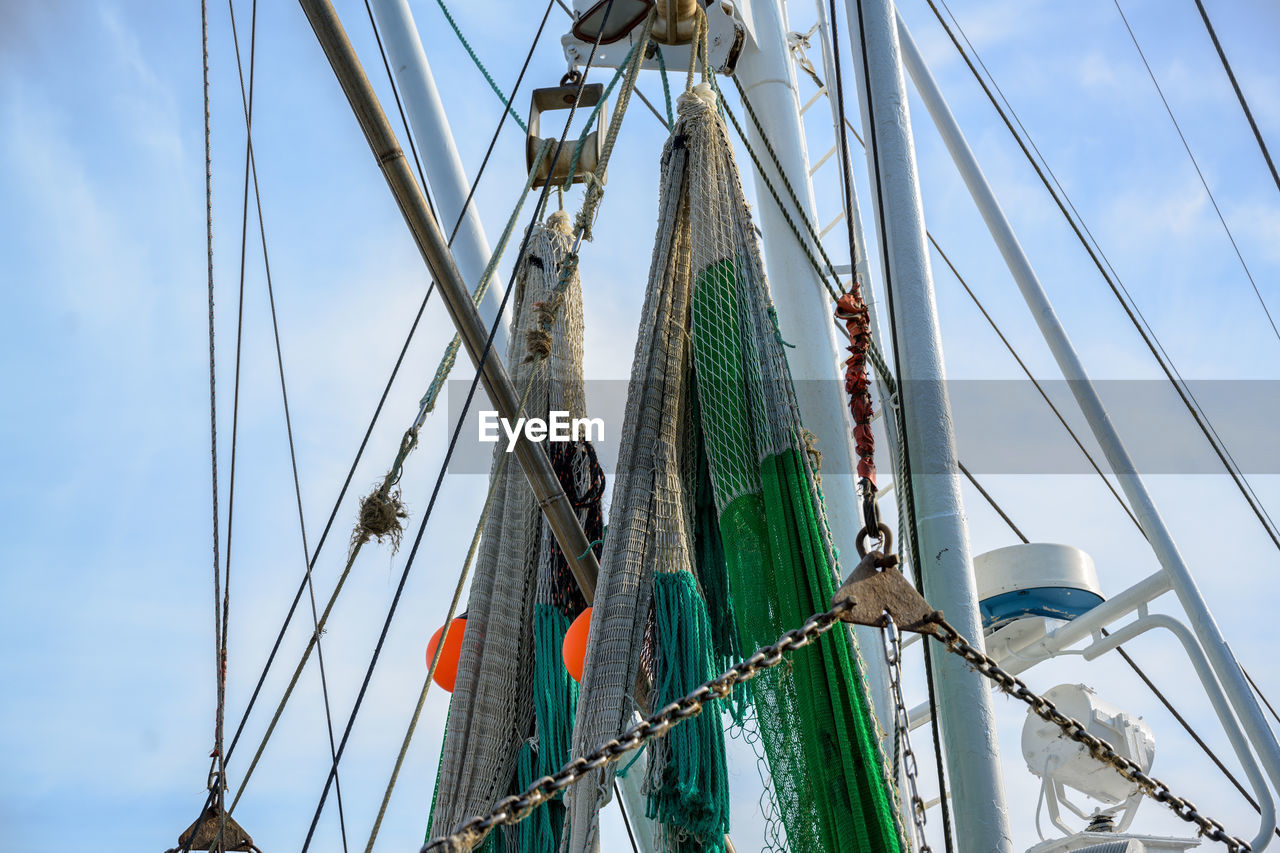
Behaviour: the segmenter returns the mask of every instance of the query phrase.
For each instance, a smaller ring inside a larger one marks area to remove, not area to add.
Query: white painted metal
[[[1005,650],[1009,658],[1000,664],[1014,674],[1019,674],[1039,662],[1055,655],[1109,626],[1131,613],[1145,608],[1147,604],[1171,588],[1164,571],[1158,571],[1083,615],[1051,631],[1040,641],[1024,646],[1012,646]],[[994,656],[997,650],[989,650]]]
[[[1084,659],[1091,661],[1155,628],[1166,629],[1181,643],[1244,771],[1260,809],[1260,827],[1252,843],[1254,850],[1261,851],[1269,845],[1276,822],[1274,799],[1256,759],[1206,656],[1191,630],[1167,614],[1147,614],[1146,608],[1150,601],[1170,590],[1166,573],[1161,569],[1093,610],[1026,645],[999,648],[999,633],[988,639],[989,651],[1007,671],[1017,674],[1091,636],[1095,640],[1080,652]],[[910,711],[911,728],[915,729],[929,720],[929,706],[922,704]],[[1103,637],[1100,630],[1108,627],[1136,610],[1140,617]]]
[[[1181,643],[1231,744],[1259,804],[1259,829],[1251,844],[1253,850],[1259,853],[1274,840],[1273,830],[1276,826],[1276,814],[1274,801],[1263,774],[1249,747],[1248,740],[1232,713],[1231,706],[1223,692],[1201,647],[1188,627],[1168,614],[1145,614],[1131,623],[1105,637],[1098,636],[1094,642],[1083,650],[1083,659],[1091,661],[1150,630],[1160,628],[1167,630]]]
[[[1280,747],[1206,603],[1084,367],[948,107],[903,22],[899,19],[896,26],[903,46],[907,68],[1042,333],[1140,523],[1157,558],[1216,674],[1273,785],[1280,789]]]
[[[441,227],[448,239],[467,199],[469,184],[416,26],[407,0],[371,0],[386,50],[436,208]],[[469,287],[474,289],[490,259],[491,252],[474,200],[468,207],[451,245],[458,268]],[[504,290],[503,282],[496,275],[479,307],[486,326],[491,325],[500,305]],[[494,353],[506,353],[510,316],[508,311],[494,338]]]
[[[1135,834],[1118,834],[1114,832],[1084,832],[1068,838],[1051,839],[1029,848],[1028,853],[1067,853],[1088,848],[1095,845],[1115,845],[1127,843],[1128,846],[1103,848],[1113,851],[1128,853],[1179,853],[1200,847],[1200,840]]]
[[[917,517],[920,552],[915,556],[924,573],[925,594],[971,642],[981,643],[982,633],[961,494],[950,406],[945,387],[945,372],[904,80],[901,69],[894,9],[891,0],[845,0],[871,173],[894,308],[898,364],[904,383],[901,393]],[[960,850],[987,853],[1012,850],[991,697],[984,679],[952,655],[935,655],[934,675],[945,753],[950,774],[956,839]],[[872,128],[865,93],[874,100],[875,124]]]
[[[1021,742],[1023,756],[1029,770],[1036,776],[1048,776],[1108,805],[1124,802],[1137,790],[1137,786],[1091,756],[1083,746],[1064,737],[1057,726],[1046,721],[1029,709],[1022,731]],[[1155,739],[1149,724],[1100,698],[1093,689],[1083,684],[1060,684],[1043,693],[1064,714],[1082,723],[1087,732],[1111,744],[1121,756],[1135,762],[1146,772],[1151,769],[1155,753]]]
[[[708,54],[712,68],[720,69],[729,62],[739,41],[749,29],[749,18],[745,8],[729,3],[718,3],[706,8]],[[628,52],[641,33],[638,26],[618,42],[596,46],[592,63],[593,68],[616,68],[623,64]],[[662,54],[663,60],[674,81],[683,79],[683,73],[687,71],[692,53],[691,45],[661,45],[651,42]],[[561,37],[560,42],[567,62],[571,68],[583,66],[592,54],[593,44],[577,39],[570,30]],[[656,54],[642,60],[641,70],[657,70],[660,66]],[[580,12],[594,4],[575,2],[576,11]]]
[[[852,426],[842,382],[842,357],[833,316],[834,308],[777,204],[772,200],[762,178],[756,174],[757,218],[763,236],[765,264],[783,338],[796,346],[788,352],[788,363],[796,385],[803,423],[815,435],[825,463],[822,479],[831,530],[846,572],[856,558],[856,536],[861,527],[855,477],[856,457],[852,443]],[[786,41],[785,15],[778,0],[751,0],[741,5],[749,7],[758,40],[745,44],[736,73],[770,139],[781,163],[805,209],[796,211],[784,197],[794,219],[817,220],[795,74]],[[873,705],[883,727],[891,708],[880,630],[860,627],[854,629],[863,654]],[[749,120],[744,120],[751,146],[765,158],[763,141]],[[766,161],[773,184],[784,194],[779,176]]]
[[[1049,620],[1042,620],[1042,628],[1036,632],[997,632],[985,640],[987,651],[1004,669],[1016,675],[1082,641],[1137,610],[1143,610],[1154,599],[1171,589],[1165,572],[1158,571],[1083,615],[1052,630],[1046,630]],[[932,719],[926,702],[909,710],[910,728],[915,729]]]
[[[979,600],[984,601],[993,596],[1013,591],[1049,587],[1064,587],[1102,594],[1093,560],[1086,552],[1072,546],[1046,543],[1012,545],[974,556],[974,567]]]

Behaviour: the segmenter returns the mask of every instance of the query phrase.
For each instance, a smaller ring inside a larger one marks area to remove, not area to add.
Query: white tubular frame
[[[1121,486],[1161,566],[1164,583],[1177,595],[1207,661],[1272,783],[1280,790],[1280,746],[1230,649],[1150,495],[1081,360],[1062,325],[938,87],[900,16],[895,23],[906,67],[1012,275]]]
[[[959,476],[938,319],[893,5],[891,0],[845,0],[873,191],[893,303],[898,369],[904,381],[900,392],[912,477],[919,546],[916,560],[922,571],[926,596],[971,641],[981,641],[982,633]],[[958,658],[939,654],[933,671],[942,725],[943,748],[950,774],[956,842],[963,853],[1008,853],[1013,843],[1005,802],[993,706],[985,681]]]
[[[469,192],[469,183],[429,64],[407,0],[371,0],[392,70],[434,200],[442,229],[451,229],[461,214]],[[459,271],[471,289],[475,289],[492,254],[474,200],[468,206],[451,246]],[[491,324],[501,304],[504,288],[496,273],[479,307],[486,325]],[[510,319],[508,310],[494,337],[493,354],[505,358]]]

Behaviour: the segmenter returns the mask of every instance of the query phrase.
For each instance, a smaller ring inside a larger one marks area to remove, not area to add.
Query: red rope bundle
[[[873,493],[875,489],[874,438],[870,422],[874,413],[870,390],[870,377],[866,367],[870,338],[869,312],[855,278],[848,292],[838,299],[835,317],[844,322],[848,333],[850,357],[846,360],[845,391],[850,397],[850,409],[854,422],[853,432],[856,452],[859,458],[857,465],[858,476],[868,482]]]

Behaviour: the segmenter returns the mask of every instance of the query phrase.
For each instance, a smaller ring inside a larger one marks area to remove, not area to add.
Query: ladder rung
[[[819,238],[823,237],[844,219],[844,215],[843,210],[825,227],[819,232]]]
[[[838,143],[831,147],[811,168],[809,171],[811,178],[838,149]]]
[[[826,94],[827,89],[825,85],[822,88],[818,89],[800,109],[800,115],[804,115],[822,96]]]

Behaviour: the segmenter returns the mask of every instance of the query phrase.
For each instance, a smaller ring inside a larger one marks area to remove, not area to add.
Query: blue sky
[[[0,835],[13,853],[61,850],[90,838],[103,851],[168,848],[202,803],[213,709],[206,307],[199,12],[196,2],[5,1],[0,6],[0,345],[8,404],[0,421],[4,536],[0,538]],[[955,0],[953,8],[1184,375],[1200,379],[1280,379],[1280,350],[1110,1]],[[259,10],[254,134],[308,533],[314,545],[427,282],[422,264],[298,6],[265,2]],[[238,434],[229,705],[237,719],[303,569],[260,254],[251,219]],[[903,0],[904,13],[1088,367],[1104,379],[1158,378],[1158,370],[922,2]],[[1280,201],[1190,0],[1129,0],[1124,5],[1269,306],[1280,308]],[[423,648],[443,616],[482,496],[481,477],[449,477],[341,769],[351,845],[363,844],[424,673]],[[1234,650],[1273,700],[1280,697],[1271,624],[1277,555],[1225,477],[1160,475],[1150,484]],[[590,378],[626,377],[649,258],[662,127],[636,103],[621,137],[595,242],[583,251]],[[221,498],[226,527],[244,135],[226,5],[211,4]],[[1108,594],[1153,571],[1156,562],[1095,478],[998,475],[984,481],[1034,540],[1076,543],[1093,554]],[[912,102],[928,224],[1039,377],[1059,375],[919,104]],[[265,850],[299,847],[329,763],[317,672],[312,664],[236,815]],[[1256,819],[1140,685],[1107,659],[1091,665],[1068,658],[1032,671],[1033,687],[1085,679],[1112,702],[1148,717],[1158,742],[1155,772],[1239,834],[1251,835]],[[360,561],[324,638],[337,725],[344,723],[405,557],[377,549]],[[451,330],[433,299],[315,573],[322,599],[340,570],[355,498],[383,473]],[[1207,5],[1266,138],[1280,147],[1280,11],[1264,0],[1212,0]],[[469,172],[473,175],[500,108],[431,2],[413,4]],[[935,258],[935,280],[951,377],[1017,378],[1016,366]],[[433,694],[383,830],[382,849],[415,849],[424,828],[447,701]],[[541,11],[539,4],[472,2],[453,10],[496,78],[509,88]],[[1132,651],[1234,770],[1237,765],[1179,653],[1165,640],[1145,639]],[[523,140],[509,125],[476,198],[493,241],[522,183]],[[1035,786],[1016,751],[1022,713],[996,699],[1016,839],[1031,844]],[[443,418],[432,422],[402,481],[416,524],[442,456]],[[391,102],[362,3],[336,3],[385,103]],[[975,493],[966,493],[975,554],[1014,541]],[[273,706],[308,633],[299,619],[264,694]],[[550,31],[529,72],[537,85],[553,85],[565,68]],[[1146,803],[1138,828],[1187,835],[1175,819]],[[332,803],[313,849],[340,850]],[[1280,508],[1280,477],[1252,478],[1266,505]],[[749,841],[752,768],[736,803]],[[247,728],[248,751],[266,726],[262,708]],[[809,5],[793,3],[794,29],[808,29]],[[924,697],[915,660],[908,700]],[[1155,424],[1126,438],[1142,444],[1162,430]],[[240,0],[236,13],[247,34],[249,4]],[[834,195],[819,187],[826,222]],[[661,97],[657,80],[641,80],[646,94]]]

